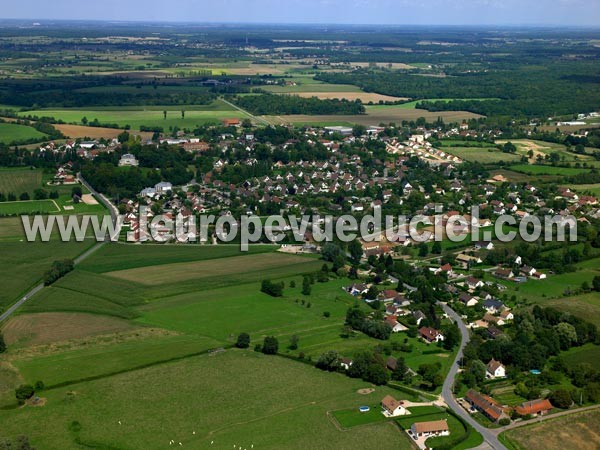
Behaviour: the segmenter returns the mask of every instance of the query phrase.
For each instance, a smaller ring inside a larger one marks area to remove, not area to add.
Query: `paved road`
[[[224,98],[220,98],[223,102],[252,119],[264,125],[268,126],[272,126],[272,124],[265,119],[256,116],[247,111],[232,103],[228,101]]]
[[[16,302],[0,315],[0,323],[7,319],[22,305],[45,287],[43,282],[35,286]],[[101,194],[96,191],[77,173],[78,180],[95,195],[110,211],[113,222],[117,219],[118,212],[117,208]],[[107,242],[99,242],[79,256],[74,261],[75,264],[79,264],[104,245]]]
[[[461,335],[461,343],[458,352],[451,368],[445,380],[442,391],[442,397],[448,406],[472,426],[477,431],[482,435],[486,443],[494,450],[508,450],[498,439],[496,430],[491,430],[484,427],[474,420],[471,416],[456,400],[453,394],[452,390],[459,368],[459,362],[462,358],[464,349],[470,338],[469,332],[459,315],[446,304],[440,303],[445,313],[458,325]]]

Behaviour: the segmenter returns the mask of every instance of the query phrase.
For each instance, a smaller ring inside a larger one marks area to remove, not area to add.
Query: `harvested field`
[[[134,328],[130,323],[122,319],[94,314],[72,313],[49,312],[44,313],[19,315],[10,319],[3,329],[4,336],[8,345],[36,345],[81,338],[89,336],[124,331]]]
[[[225,277],[231,274],[242,273],[246,274],[251,273],[265,273],[265,278],[269,276],[269,270],[281,267],[291,268],[296,267],[298,273],[315,269],[314,260],[300,256],[281,254],[261,254],[253,256],[250,260],[247,256],[240,256],[215,260],[168,264],[155,266],[110,272],[106,275],[146,285],[159,285],[190,280],[208,279],[218,277]]]
[[[600,448],[600,410],[595,410],[578,414],[574,414],[530,426],[526,426],[507,432],[506,436],[516,449],[538,450],[561,450],[567,448],[582,450],[594,450]]]
[[[406,109],[390,106],[389,108],[371,109],[367,105],[367,113],[362,115],[297,115],[275,116],[264,116],[265,119],[274,124],[321,124],[344,123],[368,125],[376,125],[380,123],[400,123],[404,120],[415,120],[422,117],[431,122],[435,121],[438,117],[442,117],[446,123],[454,123],[473,118],[478,118],[482,116],[473,113],[462,111],[453,111],[431,112],[419,109]]]
[[[380,101],[391,101],[410,100],[407,98],[403,98],[374,93],[360,92],[299,92],[293,94],[306,98],[316,97],[320,99],[345,99],[354,101],[358,99],[365,103],[372,102],[376,103]]]
[[[61,124],[57,124],[53,126],[60,131],[66,136],[72,138],[86,138],[98,139],[100,138],[111,139],[115,138],[125,130],[111,128],[93,127],[75,125]],[[152,133],[140,132],[133,133],[139,135],[144,139],[148,139],[152,137]]]

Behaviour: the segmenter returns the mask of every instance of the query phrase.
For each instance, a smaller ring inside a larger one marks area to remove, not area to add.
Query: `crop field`
[[[372,106],[366,105],[366,114],[358,115],[297,115],[275,116],[264,116],[270,123],[315,124],[348,123],[352,124],[373,125],[377,125],[381,123],[400,123],[404,120],[410,121],[423,117],[429,121],[435,121],[438,117],[442,117],[445,122],[459,122],[481,116],[469,112],[459,111],[452,111],[432,112],[418,109],[402,108],[403,105],[393,105],[387,106],[376,105]]]
[[[256,245],[250,246],[248,252],[241,252],[238,245],[219,245],[215,246],[209,245],[154,245],[150,244],[140,245],[115,244],[103,247],[91,258],[82,263],[79,267],[84,270],[99,273],[123,270],[149,266],[207,260],[235,256],[251,255],[275,251],[277,247],[270,245]]]
[[[473,162],[477,161],[486,164],[493,164],[503,162],[511,163],[520,160],[520,156],[513,154],[505,153],[494,148],[484,147],[443,147],[444,151],[453,155],[457,156],[466,161]]]
[[[524,426],[504,433],[500,435],[507,440],[515,450],[559,450],[567,448],[572,448],[580,450],[594,450],[600,447],[600,410],[595,410],[544,421],[543,423]]]
[[[115,138],[124,131],[121,129],[97,127],[92,127],[80,125],[58,124],[53,126],[60,131],[66,136],[74,139],[80,138],[101,139],[99,138],[111,139]],[[144,139],[148,139],[152,137],[152,133],[144,132],[138,132],[133,134],[139,135]]]
[[[378,387],[369,397],[357,393],[358,389],[369,387],[366,383],[339,375],[322,372],[311,367],[281,358],[267,356],[250,351],[229,350],[214,356],[205,355],[43,392],[46,403],[42,408],[27,407],[16,410],[0,411],[3,438],[27,434],[37,449],[59,448],[63,449],[80,448],[82,444],[99,448],[167,448],[170,441],[181,442],[183,447],[229,449],[233,446],[260,449],[311,449],[352,448],[359,439],[364,449],[412,449],[409,439],[391,423],[378,423],[342,432],[327,418],[327,411],[357,406],[366,401],[376,403],[392,390]]]
[[[10,169],[0,169],[0,193],[4,193],[6,195],[9,193],[13,193],[17,196],[25,192],[32,196],[34,190],[41,187],[42,181],[42,170],[18,169]]]
[[[207,261],[167,264],[112,272],[108,272],[107,275],[121,279],[151,286],[185,281],[218,278],[239,275],[254,278],[253,274],[267,274],[275,276],[277,269],[284,268],[287,273],[300,273],[317,269],[321,264],[317,261],[298,256],[277,253],[272,255],[262,254],[254,256],[250,259],[245,256],[237,256]]]
[[[134,328],[130,322],[112,317],[106,316],[77,313],[39,313],[35,314],[24,314],[11,317],[2,329],[5,340],[10,347],[45,344],[103,334],[121,332]]]
[[[10,123],[0,123],[0,142],[6,144],[10,144],[14,142],[18,142],[33,139],[41,141],[47,138],[47,135],[38,131],[32,127]]]

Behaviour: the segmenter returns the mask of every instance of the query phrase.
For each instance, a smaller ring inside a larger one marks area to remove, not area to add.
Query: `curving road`
[[[478,432],[483,436],[484,440],[488,445],[481,446],[478,448],[491,448],[495,450],[508,450],[498,439],[498,430],[494,430],[486,428],[473,419],[469,413],[456,401],[452,391],[459,368],[459,363],[462,359],[463,355],[463,351],[470,339],[469,331],[459,315],[445,303],[439,303],[444,311],[458,326],[461,334],[461,343],[455,359],[447,376],[444,382],[442,392],[442,397],[449,407],[466,421]]]

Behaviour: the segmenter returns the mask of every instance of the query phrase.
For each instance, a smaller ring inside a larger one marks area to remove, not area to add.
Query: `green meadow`
[[[10,144],[14,142],[20,142],[30,140],[42,141],[47,138],[46,134],[40,132],[34,128],[28,126],[10,123],[0,123],[0,142],[6,144]]]
[[[203,449],[229,449],[233,446],[261,449],[307,449],[353,448],[359,440],[363,449],[412,449],[407,436],[391,423],[377,423],[343,432],[337,429],[327,415],[328,411],[358,406],[366,401],[377,402],[387,394],[395,395],[391,389],[382,387],[367,396],[358,394],[357,390],[370,386],[366,383],[337,374],[326,373],[309,366],[281,358],[259,354],[251,351],[229,350],[213,356],[201,355],[95,380],[40,392],[46,403],[44,407],[28,407],[12,410],[0,410],[3,437],[11,437],[26,434],[37,449],[119,448],[167,448],[172,440],[184,447]]]

